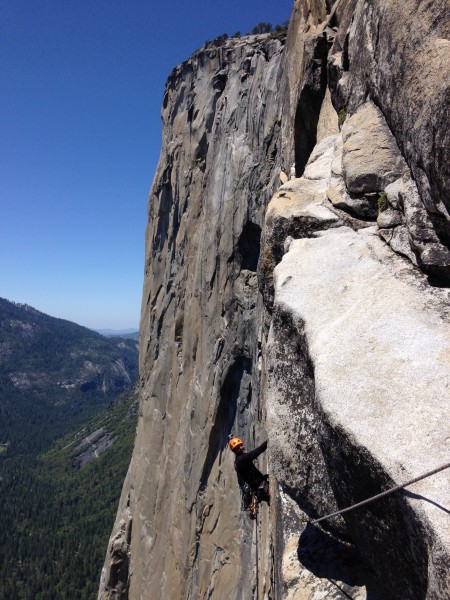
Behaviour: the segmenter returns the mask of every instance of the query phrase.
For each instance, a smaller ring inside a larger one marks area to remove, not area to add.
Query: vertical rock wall
[[[433,2],[381,0],[295,0],[287,40],[251,37],[201,49],[172,73],[167,84],[163,108],[163,149],[150,196],[141,327],[141,401],[136,443],[102,574],[99,600],[198,598],[314,600],[325,597],[382,600],[444,600],[449,595],[450,529],[447,499],[450,494],[448,471],[364,511],[326,521],[321,528],[308,525],[308,517],[317,517],[370,496],[443,463],[448,455],[449,317],[450,244],[449,193],[449,20],[447,0]],[[272,504],[253,525],[241,511],[232,458],[226,447],[228,433],[239,433],[250,447],[270,436],[267,468],[271,474]]]
[[[259,380],[261,299],[256,276],[262,222],[267,202],[279,182],[280,74],[283,40],[263,36],[229,41],[225,46],[204,48],[175,70],[168,79],[163,106],[163,148],[150,196],[141,327],[141,398],[136,443],[102,579],[100,598],[143,598],[160,599],[236,598],[263,597],[264,589],[270,585],[263,566],[257,578],[256,557],[270,571],[269,543],[257,542],[255,528],[241,508],[232,455],[227,448],[228,433],[239,433],[250,447],[263,441]]]

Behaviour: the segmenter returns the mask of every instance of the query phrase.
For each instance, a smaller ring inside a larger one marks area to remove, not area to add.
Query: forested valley
[[[0,600],[95,600],[97,593],[100,573],[122,486],[132,451],[137,413],[137,395],[135,389],[138,354],[136,340],[104,337],[97,333],[69,322],[47,316],[25,305],[19,305],[0,299],[0,534],[2,541],[0,556]]]

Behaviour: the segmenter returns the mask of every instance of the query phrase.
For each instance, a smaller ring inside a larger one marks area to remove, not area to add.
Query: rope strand
[[[410,485],[421,480],[431,476],[450,467],[450,462],[435,469],[395,487],[389,489],[379,494],[351,506],[314,520],[309,521],[312,524],[316,524],[322,521],[330,518],[353,510],[376,500],[385,497]]]

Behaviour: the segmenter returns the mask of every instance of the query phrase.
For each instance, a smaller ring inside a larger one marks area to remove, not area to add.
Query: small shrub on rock
[[[377,202],[378,204],[378,209],[379,213],[384,212],[388,207],[388,201],[386,192],[383,192],[379,194]]]
[[[348,112],[347,107],[344,107],[339,111],[338,116],[339,125],[341,128],[346,119],[347,115]]]

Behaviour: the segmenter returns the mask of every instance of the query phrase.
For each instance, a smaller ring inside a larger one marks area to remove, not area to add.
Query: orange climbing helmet
[[[230,449],[234,452],[240,447],[244,445],[242,440],[240,438],[236,437],[230,437],[229,445]]]

